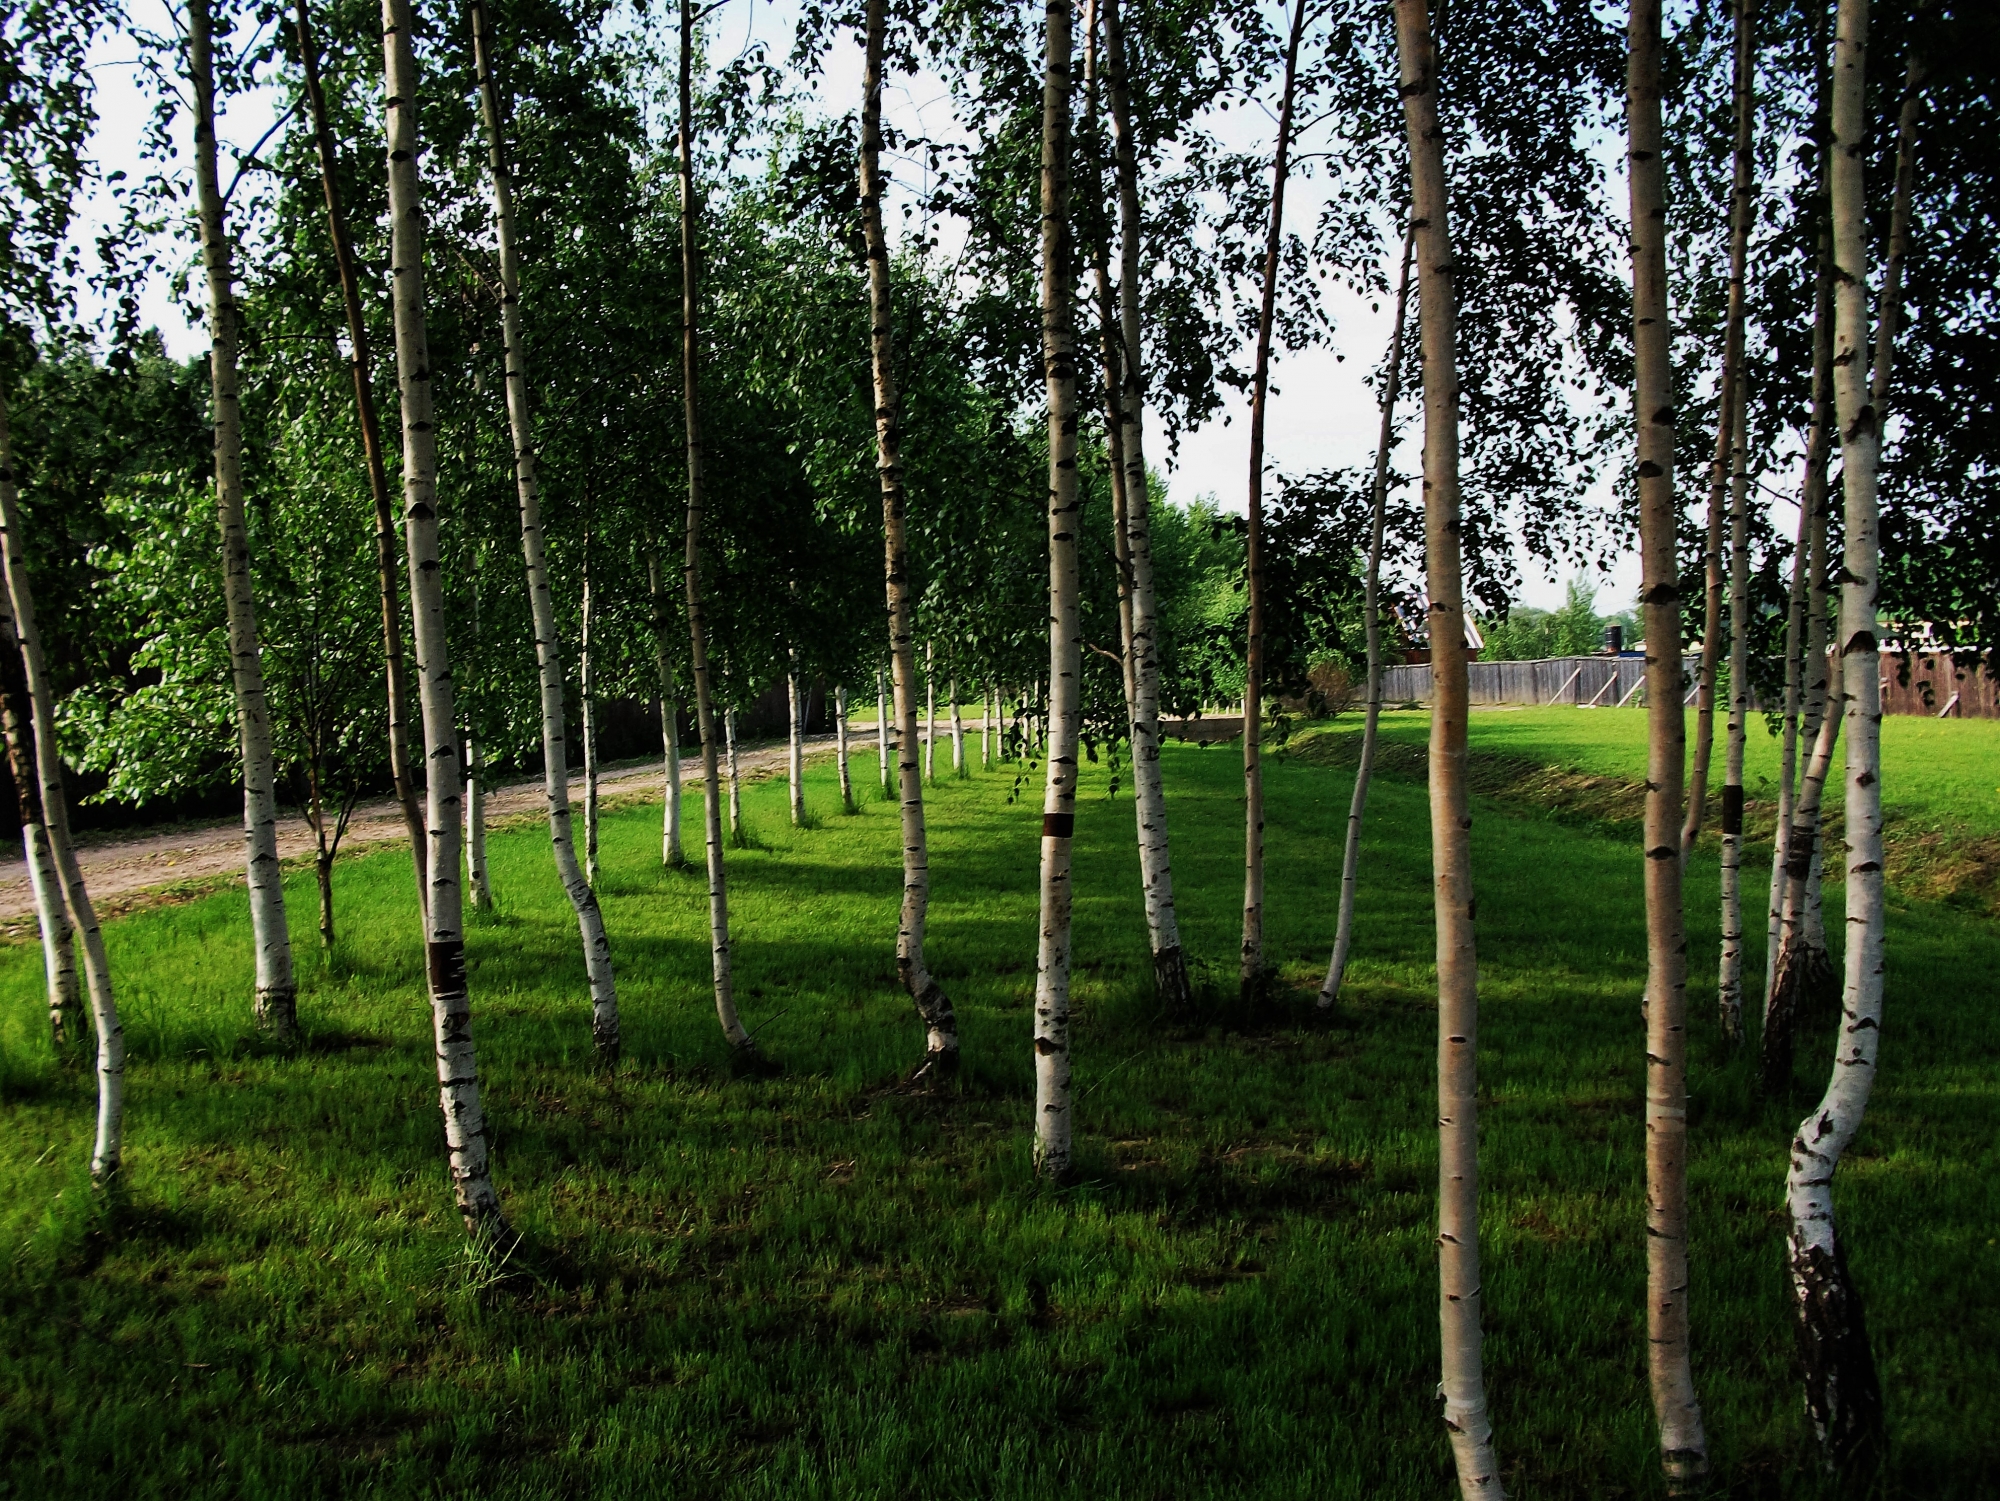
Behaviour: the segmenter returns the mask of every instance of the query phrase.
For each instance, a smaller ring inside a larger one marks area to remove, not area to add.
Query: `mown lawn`
[[[0,952],[0,1488],[4,1496],[1440,1497],[1451,1483],[1435,1391],[1433,1012],[1426,809],[1420,785],[1378,781],[1350,997],[1330,1020],[1310,1007],[1330,940],[1349,773],[1290,753],[1269,764],[1270,936],[1287,988],[1271,1008],[1247,1014],[1230,997],[1240,898],[1240,764],[1231,746],[1167,751],[1183,921],[1211,994],[1195,1022],[1166,1023],[1150,1003],[1129,798],[1093,766],[1077,830],[1079,1183],[1057,1192],[1032,1181],[1028,1153],[1038,788],[1014,802],[1011,766],[934,790],[932,962],[960,1005],[968,1063],[957,1095],[914,1099],[892,1089],[922,1044],[890,962],[900,881],[892,804],[839,815],[826,761],[812,770],[817,829],[786,828],[781,781],[746,794],[758,848],[730,854],[740,1000],[779,1076],[732,1077],[709,1000],[702,880],[657,869],[657,810],[631,808],[606,825],[604,892],[621,984],[628,1058],[611,1078],[593,1072],[577,938],[536,828],[493,839],[498,912],[471,932],[472,981],[500,1191],[529,1248],[506,1267],[469,1257],[447,1193],[406,858],[380,853],[340,865],[341,945],[319,959],[309,876],[292,888],[309,1045],[296,1057],[266,1052],[250,1033],[247,915],[234,893],[121,919],[108,930],[133,1052],[125,1201],[95,1202],[83,1174],[90,1114],[84,1083],[45,1059],[37,952]],[[1474,836],[1480,888],[1488,1371],[1511,1493],[1576,1498],[1660,1494],[1644,1375],[1640,860],[1628,838],[1481,801]],[[1840,1210],[1889,1392],[1892,1496],[1980,1496],[2000,1488],[2000,1432],[1966,1416],[2000,1376],[2000,1061],[1995,1057],[2000,931],[1975,915],[1893,900],[1885,1066],[1866,1129],[1842,1172]],[[1708,1023],[1715,926],[1698,915],[1692,947],[1696,1366],[1723,1491],[1744,1497],[1817,1494],[1793,1368],[1781,1256],[1784,1147],[1822,1079],[1830,1038],[1810,1037],[1792,1098],[1761,1102]],[[1524,716],[1480,716],[1475,741],[1526,725],[1511,753],[1628,756],[1622,714],[1568,714],[1604,747],[1573,752]],[[1691,872],[1690,912],[1714,913],[1716,871],[1704,855]],[[1918,779],[1892,732],[1888,787]],[[873,787],[873,745],[858,744],[857,783]]]

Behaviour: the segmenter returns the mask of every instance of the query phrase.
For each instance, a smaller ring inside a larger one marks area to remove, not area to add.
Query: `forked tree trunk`
[[[1263,940],[1264,870],[1264,813],[1261,754],[1261,715],[1264,674],[1263,483],[1266,413],[1277,279],[1279,275],[1284,200],[1289,171],[1297,66],[1306,13],[1306,0],[1295,0],[1287,45],[1272,174],[1272,192],[1262,270],[1262,292],[1251,390],[1246,567],[1247,601],[1246,685],[1244,695],[1243,740],[1246,815],[1245,876],[1241,954],[1241,990],[1246,1000],[1260,994],[1268,979]]]
[[[1631,0],[1629,17],[1628,106],[1630,213],[1634,295],[1635,396],[1648,716],[1648,762],[1644,836],[1648,969],[1646,997],[1647,1323],[1649,1375],[1665,1476],[1670,1492],[1696,1488],[1707,1471],[1706,1439],[1690,1363],[1687,1184],[1686,951],[1682,888],[1681,796],[1686,749],[1681,680],[1681,626],[1673,471],[1674,443],[1661,112],[1661,0]]]
[[[1326,979],[1317,1002],[1321,1008],[1331,1007],[1338,999],[1352,945],[1361,834],[1377,743],[1383,693],[1379,597],[1380,576],[1385,534],[1390,449],[1394,434],[1394,416],[1400,390],[1407,307],[1415,234],[1414,225],[1405,235],[1381,414],[1372,490],[1371,530],[1363,604],[1367,662],[1367,703],[1361,747],[1348,818],[1335,941]]]
[[[247,878],[255,952],[257,1026],[281,1040],[296,1035],[296,989],[277,841],[278,809],[272,727],[257,633],[241,469],[241,414],[238,390],[238,330],[230,252],[218,175],[209,0],[189,0],[187,11],[189,67],[195,102],[195,163],[198,211],[210,314],[215,480],[230,658],[243,769]]]
[[[926,1058],[913,1077],[926,1082],[957,1068],[960,1040],[952,1001],[925,963],[929,878],[923,783],[920,773],[913,630],[914,601],[907,546],[907,500],[901,456],[901,406],[894,368],[894,330],[889,253],[883,223],[881,94],[887,29],[887,0],[867,0],[865,62],[858,174],[871,315],[870,345],[878,478],[883,506],[886,602],[897,732],[897,783],[900,805],[904,889],[896,945],[898,974],[926,1030]],[[878,674],[878,719],[885,793],[888,783],[886,722]]]
[[[409,761],[410,709],[397,570],[394,510],[386,472],[380,422],[373,394],[371,349],[352,241],[339,193],[336,150],[320,76],[318,54],[305,0],[297,0],[296,21],[307,101],[311,111],[329,223],[349,337],[351,373],[374,514],[376,560],[387,697],[387,739],[392,782],[412,851],[421,918],[428,891],[426,868],[427,848],[422,801]]]
[[[85,983],[95,1032],[98,1109],[90,1169],[94,1182],[102,1186],[114,1178],[121,1167],[125,1047],[102,935],[76,856],[70,834],[52,692],[42,652],[28,571],[5,398],[0,395],[0,572],[4,572],[5,589],[0,591],[0,657],[7,662],[8,695],[19,707],[23,694],[32,722],[36,784],[50,856],[59,882],[65,919],[81,945]]]
[[[667,597],[657,550],[648,542],[647,561],[656,661],[660,684],[665,783],[664,796],[662,857],[665,867],[677,869],[686,864],[681,831],[681,771],[679,746],[677,693],[667,635],[668,623]]]
[[[845,688],[837,685],[834,691],[836,746],[839,785],[843,812],[850,815],[857,812],[849,761],[848,701]]]
[[[418,686],[426,755],[428,872],[426,967],[434,1021],[435,1057],[455,1199],[470,1234],[482,1242],[511,1239],[490,1175],[488,1132],[481,1103],[466,976],[458,843],[459,766],[436,501],[436,460],[423,275],[424,218],[418,169],[417,86],[410,0],[383,0],[392,292],[403,440],[404,525]]]
[[[513,204],[513,183],[503,144],[503,109],[493,71],[494,40],[484,0],[468,0],[498,246],[506,401],[512,444],[526,578],[535,640],[541,714],[545,797],[553,855],[558,874],[578,921],[591,997],[593,1042],[599,1060],[607,1067],[616,1063],[620,1047],[620,1020],[608,938],[592,884],[579,865],[574,847],[568,782],[563,670],[546,556],[520,299],[520,265]]]
[[[1910,60],[1899,124],[1897,168],[1871,378],[1864,369],[1869,330],[1866,203],[1864,190],[1867,0],[1840,0],[1837,25],[1832,117],[1831,206],[1836,292],[1834,392],[1842,446],[1845,538],[1840,623],[1843,713],[1848,723],[1845,802],[1845,975],[1832,1078],[1823,1099],[1794,1135],[1788,1179],[1789,1253],[1809,1414],[1829,1466],[1863,1472],[1879,1453],[1882,1424],[1881,1394],[1858,1294],[1836,1231],[1832,1183],[1842,1156],[1860,1128],[1878,1065],[1883,1007],[1885,918],[1879,741],[1881,712],[1876,606],[1880,560],[1876,485],[1894,345],[1900,325],[1902,268],[1909,232],[1921,64]]]
[[[1743,844],[1744,763],[1749,712],[1749,601],[1747,369],[1743,368],[1741,320],[1748,272],[1748,238],[1754,207],[1755,49],[1752,0],[1735,0],[1734,85],[1736,124],[1732,194],[1731,300],[1740,324],[1733,332],[1739,364],[1731,390],[1732,411],[1727,420],[1730,437],[1729,707],[1721,815],[1721,945],[1717,996],[1720,1027],[1725,1040],[1733,1046],[1742,1040],[1744,925],[1741,879]]]
[[[803,780],[804,758],[803,743],[806,706],[803,700],[795,653],[793,653],[788,668],[787,679],[789,719],[788,757],[787,764],[790,817],[793,827],[803,827],[806,821]]]
[[[1838,713],[1824,713],[1818,725],[1802,778],[1787,844],[1786,885],[1781,909],[1780,950],[1775,982],[1767,1000],[1759,1046],[1760,1087],[1768,1094],[1781,1097],[1789,1091],[1793,1074],[1795,1032],[1807,987],[1824,985],[1825,950],[1814,951],[1807,928],[1807,908],[1813,855],[1818,846],[1824,783],[1830,772],[1842,719]],[[1841,693],[1841,667],[1836,661],[1828,679],[1834,697]]]
[[[884,674],[878,669],[876,674],[877,690],[877,708],[878,776],[881,797],[886,800],[891,796],[888,717],[886,693]]]
[[[1106,65],[1120,220],[1119,309],[1123,390],[1119,413],[1125,481],[1124,548],[1130,571],[1133,784],[1143,888],[1158,999],[1169,1012],[1185,1011],[1191,1003],[1191,988],[1177,918],[1165,795],[1160,761],[1158,615],[1150,537],[1150,478],[1146,469],[1143,420],[1146,392],[1141,323],[1142,235],[1136,144],[1131,119],[1127,52],[1119,0],[1102,0],[1105,28]]]
[[[493,905],[490,884],[486,843],[485,796],[479,747],[475,735],[468,729],[465,738],[466,755],[465,780],[466,863],[472,902],[475,910],[488,911]]]
[[[590,565],[591,525],[586,520],[581,600],[579,683],[584,781],[585,879],[593,890],[599,882],[599,773],[596,732],[594,639],[595,603]]]
[[[1438,985],[1439,1255],[1443,1403],[1461,1494],[1468,1499],[1503,1496],[1483,1378],[1478,1223],[1477,1087],[1477,964],[1466,773],[1469,692],[1461,570],[1456,300],[1435,50],[1426,0],[1395,0],[1395,19],[1416,231],[1424,419],[1423,458],[1427,585],[1433,681],[1433,717],[1428,761]]]
[[[1038,946],[1034,1030],[1036,1092],[1034,1160],[1038,1174],[1053,1181],[1067,1178],[1072,1166],[1073,1112],[1069,1026],[1073,840],[1081,717],[1081,651],[1077,533],[1081,511],[1077,475],[1077,373],[1071,298],[1073,280],[1070,226],[1072,11],[1069,0],[1047,0],[1042,132],[1040,293],[1049,441],[1050,681],[1049,733],[1040,858]]]
[[[741,785],[734,708],[724,713],[724,723],[727,763],[729,836],[731,843],[740,849],[746,842],[742,816]]]

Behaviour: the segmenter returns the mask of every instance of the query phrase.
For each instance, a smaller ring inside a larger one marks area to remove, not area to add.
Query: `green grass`
[[[873,745],[856,747],[859,815],[841,816],[829,763],[811,769],[818,830],[788,828],[781,780],[745,789],[755,848],[730,854],[739,999],[782,1075],[732,1077],[709,998],[702,880],[657,869],[657,811],[619,811],[604,828],[604,897],[620,979],[628,1059],[612,1078],[592,1070],[582,960],[540,831],[520,828],[491,842],[498,911],[470,932],[471,977],[500,1192],[531,1245],[517,1267],[469,1259],[448,1198],[406,858],[377,853],[338,866],[341,947],[317,957],[309,878],[292,886],[308,1047],[275,1056],[250,1033],[247,916],[235,893],[123,918],[108,929],[132,1050],[126,1201],[101,1205],[87,1189],[88,1093],[44,1057],[37,953],[0,956],[0,1496],[1439,1497],[1450,1479],[1435,1399],[1433,1007],[1425,797],[1407,780],[1377,782],[1350,998],[1329,1022],[1310,1012],[1331,932],[1348,774],[1282,756],[1269,766],[1270,944],[1288,988],[1267,1012],[1228,1001],[1240,898],[1240,762],[1231,747],[1166,751],[1184,929],[1212,998],[1194,1025],[1166,1026],[1150,1003],[1130,803],[1092,766],[1077,826],[1078,1184],[1053,1192],[1028,1171],[1038,788],[1011,804],[1012,767],[932,788],[933,965],[960,1005],[968,1064],[959,1094],[928,1101],[888,1089],[922,1045],[890,960],[900,885],[894,805],[871,800]],[[1644,1373],[1640,860],[1630,841],[1482,801],[1473,837],[1480,894],[1487,1358],[1500,1449],[1513,1494],[1583,1498],[1660,1494]],[[2000,1434],[1964,1416],[1999,1376],[1999,1097],[1992,1029],[2000,935],[1990,922],[1898,899],[1892,903],[1885,1071],[1837,1194],[1890,1398],[1892,1496],[1984,1496],[2000,1485]],[[1810,1037],[1792,1099],[1760,1103],[1745,1062],[1721,1051],[1699,983],[1693,1077],[1695,1368],[1728,1495],[1814,1495],[1781,1270],[1783,1148],[1822,1078],[1828,1038]],[[1477,718],[1480,744],[1511,731],[1552,746],[1526,715]],[[1696,860],[1689,911],[1714,912],[1714,865]],[[1714,924],[1695,921],[1692,973],[1713,974]]]

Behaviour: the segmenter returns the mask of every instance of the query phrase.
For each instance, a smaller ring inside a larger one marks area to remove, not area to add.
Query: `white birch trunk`
[[[888,717],[884,674],[878,669],[876,674],[877,690],[877,710],[878,773],[881,797],[886,800],[891,796]]]
[[[410,0],[383,0],[393,310],[403,436],[404,529],[413,623],[413,644],[427,766],[426,818],[428,876],[426,967],[433,1014],[437,1077],[456,1202],[470,1234],[483,1242],[511,1239],[491,1178],[488,1133],[481,1102],[466,975],[459,871],[457,729],[446,625],[437,511],[435,438],[423,278],[424,221],[418,168],[417,93]]]
[[[729,837],[734,846],[741,848],[744,844],[738,752],[735,728],[735,710],[725,710],[724,719],[727,765]]]
[[[1842,447],[1845,537],[1839,632],[1843,711],[1847,724],[1845,835],[1847,853],[1845,975],[1832,1078],[1824,1097],[1794,1135],[1787,1185],[1788,1248],[1809,1414],[1829,1465],[1865,1473],[1880,1449],[1882,1421],[1880,1389],[1858,1294],[1836,1231],[1832,1185],[1840,1159],[1860,1129],[1878,1065],[1883,1011],[1885,918],[1881,799],[1879,656],[1875,613],[1879,568],[1877,473],[1893,352],[1901,315],[1901,265],[1908,236],[1920,65],[1913,56],[1904,94],[1889,240],[1871,378],[1863,363],[1869,347],[1864,91],[1868,19],[1867,0],[1841,0],[1838,10],[1832,107],[1831,210],[1835,273],[1834,393]]]
[[[1191,988],[1177,918],[1163,777],[1160,765],[1158,615],[1150,537],[1150,482],[1144,454],[1145,371],[1141,328],[1142,232],[1136,146],[1131,120],[1127,50],[1118,0],[1104,0],[1106,67],[1119,202],[1121,367],[1124,387],[1119,412],[1125,473],[1125,546],[1130,572],[1130,643],[1132,771],[1143,889],[1158,997],[1169,1011],[1184,1011],[1191,1003]]]
[[[1670,333],[1666,257],[1667,211],[1662,160],[1661,0],[1632,0],[1629,13],[1628,102],[1630,217],[1633,268],[1637,485],[1640,507],[1648,712],[1648,768],[1643,841],[1648,960],[1646,1003],[1647,1323],[1649,1376],[1665,1476],[1670,1491],[1698,1486],[1707,1469],[1705,1433],[1690,1362],[1687,1184],[1686,975],[1681,806],[1686,749],[1682,696]]]
[[[681,773],[677,713],[677,694],[672,663],[667,644],[667,622],[666,599],[658,553],[649,541],[647,555],[649,583],[653,614],[656,662],[660,683],[665,785],[664,791],[662,860],[665,867],[677,870],[685,864],[681,828]]]
[[[18,498],[16,471],[4,396],[0,398],[0,572],[4,572],[5,590],[0,592],[0,651],[21,673],[13,698],[24,688],[34,749],[33,763],[44,831],[59,885],[65,919],[81,944],[83,971],[96,1040],[97,1119],[90,1168],[94,1183],[105,1185],[115,1178],[121,1167],[125,1048],[103,938],[70,837],[52,690],[44,662],[29,578]]]
[[[834,691],[836,740],[839,785],[843,811],[849,815],[858,811],[854,796],[849,755],[848,701],[845,688],[837,685]]]
[[[1379,594],[1381,563],[1385,537],[1389,452],[1394,435],[1394,416],[1401,385],[1402,356],[1415,233],[1412,227],[1405,236],[1381,412],[1373,481],[1370,543],[1364,587],[1363,611],[1367,653],[1366,716],[1347,826],[1335,941],[1326,979],[1318,998],[1319,1008],[1330,1008],[1338,999],[1352,945],[1361,834],[1377,743],[1383,694]]]
[[[927,785],[935,785],[935,749],[937,737],[937,700],[934,677],[934,643],[926,643],[925,673],[926,709],[927,720],[924,732],[924,778]]]
[[[881,95],[887,26],[887,0],[868,0],[858,181],[871,313],[870,349],[878,479],[883,506],[886,615],[890,638],[890,673],[895,697],[897,772],[904,886],[896,944],[898,974],[926,1030],[926,1056],[911,1080],[930,1085],[959,1066],[959,1036],[951,998],[927,967],[925,948],[929,893],[928,852],[923,780],[920,774],[914,643],[914,600],[907,553],[907,498],[901,458],[901,404],[894,371],[894,325],[889,253],[883,226]],[[887,791],[887,734],[878,675],[878,723]]]
[[[277,842],[278,813],[272,727],[257,633],[241,469],[241,415],[238,390],[238,330],[230,252],[218,175],[209,0],[189,0],[187,12],[189,69],[195,102],[195,163],[198,211],[210,314],[215,478],[230,656],[244,778],[247,878],[255,953],[255,1015],[260,1028],[283,1040],[296,1036],[296,987]]]
[[[468,730],[465,740],[466,750],[465,784],[466,860],[470,890],[474,909],[482,911],[491,910],[492,904],[486,846],[485,799],[479,751],[475,736]]]
[[[59,1054],[70,1054],[83,1043],[83,1000],[77,964],[73,927],[66,914],[62,893],[63,883],[44,822],[39,818],[39,797],[35,798],[38,817],[23,823],[24,859],[29,872],[45,963],[45,982],[52,1040]],[[24,748],[31,748],[31,709],[22,716]],[[16,784],[32,788],[32,781]]]
[[[997,715],[994,689],[989,685],[982,693],[981,762],[982,770],[990,770],[992,766],[992,744],[994,721]]]
[[[1456,304],[1434,45],[1425,0],[1395,0],[1395,21],[1411,175],[1418,275],[1425,425],[1423,455],[1427,582],[1434,690],[1429,772],[1438,984],[1439,1249],[1443,1411],[1462,1496],[1472,1499],[1503,1496],[1483,1378],[1478,1213],[1477,1098],[1477,972],[1467,790],[1465,778],[1468,690],[1459,543],[1460,515]]]
[[[1749,599],[1747,373],[1739,368],[1731,394],[1729,565],[1730,693],[1721,813],[1721,944],[1717,998],[1721,1032],[1732,1047],[1742,1040],[1744,917],[1741,882],[1743,845],[1744,762],[1749,711]],[[1735,0],[1734,86],[1736,125],[1732,195],[1732,297],[1739,319],[1745,302],[1743,287],[1748,275],[1749,230],[1754,211],[1755,42],[1751,0]],[[1740,363],[1742,334],[1735,335]]]
[[[584,568],[582,582],[579,692],[581,701],[581,735],[584,770],[585,879],[593,890],[599,882],[599,823],[600,807],[595,704],[594,635],[595,615],[590,562],[590,527],[586,523]]]
[[[806,820],[803,780],[804,760],[803,746],[805,706],[794,652],[787,674],[789,729],[787,769],[790,817],[793,827],[804,827]]]
[[[1041,288],[1042,342],[1049,422],[1050,722],[1040,859],[1038,944],[1034,1031],[1036,1093],[1034,1159],[1039,1175],[1057,1181],[1070,1174],[1073,1156],[1073,1112],[1069,1026],[1072,891],[1071,868],[1081,716],[1081,655],[1077,534],[1080,514],[1077,478],[1077,371],[1071,303],[1073,277],[1070,237],[1072,11],[1069,0],[1047,0],[1041,177]]]
[[[1787,846],[1787,881],[1781,909],[1780,950],[1775,981],[1767,1001],[1760,1040],[1760,1081],[1765,1093],[1780,1096],[1789,1091],[1793,1070],[1795,1029],[1807,988],[1824,984],[1825,952],[1813,946],[1807,925],[1813,854],[1818,846],[1824,783],[1830,771],[1842,720],[1839,714],[1823,714],[1803,772]],[[1841,693],[1841,668],[1837,661],[1828,681],[1833,695]]]
[[[952,742],[952,765],[954,774],[961,778],[968,774],[964,751],[964,730],[955,677],[950,681],[948,689],[949,708]]]
[[[1766,966],[1762,993],[1767,1003],[1774,985],[1780,943],[1787,855],[1798,785],[1799,717],[1803,688],[1803,650],[1806,572],[1808,553],[1808,511],[1801,504],[1788,605],[1785,684],[1778,808],[1767,910]]]
[[[499,267],[507,402],[526,576],[535,639],[545,768],[544,785],[552,851],[558,874],[578,921],[590,991],[593,1041],[599,1060],[608,1067],[616,1063],[620,1047],[620,1022],[608,937],[591,882],[579,865],[574,846],[568,785],[563,670],[547,564],[520,300],[520,267],[513,208],[512,179],[501,137],[502,108],[492,70],[494,41],[484,0],[468,0],[494,208]]]

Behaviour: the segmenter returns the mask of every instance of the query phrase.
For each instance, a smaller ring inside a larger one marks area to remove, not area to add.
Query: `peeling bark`
[[[194,95],[196,194],[210,315],[215,481],[230,659],[244,781],[247,879],[255,954],[255,1015],[259,1028],[284,1041],[297,1033],[296,988],[277,842],[278,813],[273,735],[257,631],[241,467],[241,416],[238,387],[238,312],[218,173],[209,0],[189,0],[187,11],[189,73]]]
[[[1687,1210],[1686,943],[1682,894],[1682,783],[1686,752],[1681,680],[1681,626],[1673,466],[1674,446],[1661,115],[1661,0],[1632,0],[1629,16],[1628,105],[1630,216],[1634,290],[1635,400],[1648,713],[1648,762],[1644,833],[1648,968],[1646,1003],[1647,1323],[1649,1375],[1665,1479],[1671,1493],[1696,1489],[1707,1472],[1706,1435],[1691,1371]]]

